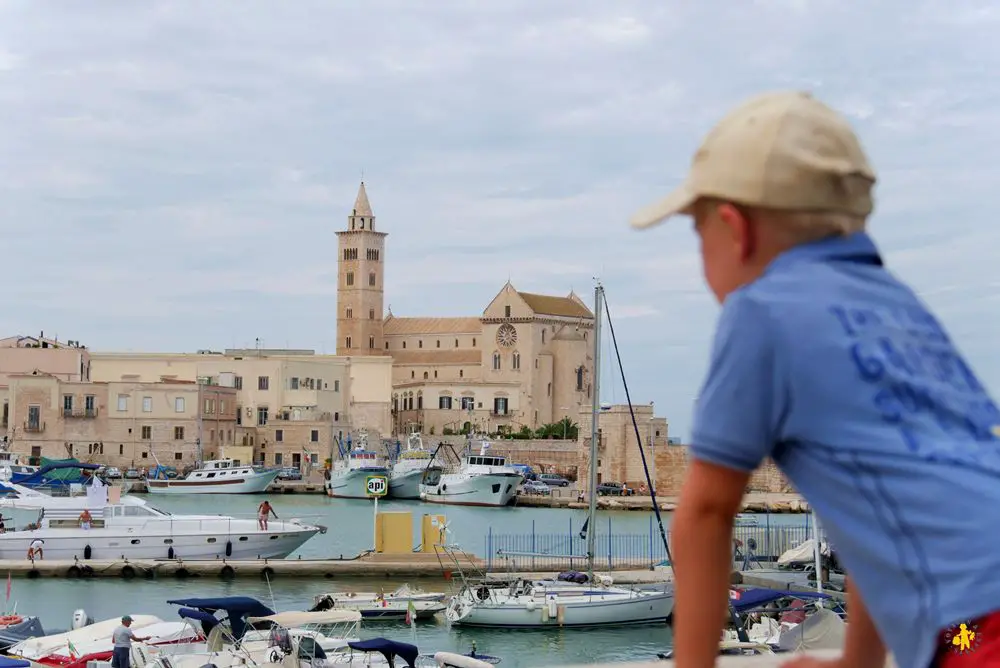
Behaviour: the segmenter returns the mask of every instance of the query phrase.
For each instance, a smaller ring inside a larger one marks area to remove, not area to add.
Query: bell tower
[[[346,356],[385,355],[383,331],[384,275],[384,250],[386,233],[375,230],[375,217],[368,199],[364,182],[362,181],[352,210],[347,220],[347,228],[337,232],[339,250],[338,263],[337,318],[337,337],[336,354]]]

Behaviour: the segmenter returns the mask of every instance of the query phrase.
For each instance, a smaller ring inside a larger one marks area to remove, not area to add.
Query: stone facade
[[[214,456],[220,446],[232,443],[236,433],[236,391],[231,388],[176,381],[156,383],[128,382],[66,382],[47,373],[11,375],[6,393],[7,436],[13,451],[37,462],[41,457],[54,458],[76,457],[80,460],[123,467],[153,467],[157,463],[180,468],[195,462],[200,438],[205,459]]]

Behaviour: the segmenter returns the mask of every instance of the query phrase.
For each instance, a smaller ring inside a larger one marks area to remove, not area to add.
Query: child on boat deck
[[[783,92],[757,96],[728,114],[707,136],[694,157],[688,177],[674,194],[633,217],[633,227],[650,227],[677,213],[693,217],[707,284],[722,306],[706,378],[696,402],[689,466],[671,529],[675,573],[674,656],[677,668],[706,668],[715,664],[726,609],[733,523],[751,473],[770,457],[817,512],[847,573],[850,617],[843,655],[838,660],[792,659],[796,666],[882,668],[889,648],[900,668],[1000,665],[1000,532],[996,531],[1000,492],[1000,411],[938,321],[911,289],[886,269],[879,251],[865,230],[876,176],[846,119],[807,93]]]

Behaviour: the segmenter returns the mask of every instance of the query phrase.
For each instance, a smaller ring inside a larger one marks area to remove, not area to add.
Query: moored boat
[[[401,451],[390,469],[389,478],[389,496],[398,499],[419,499],[421,494],[420,487],[426,471],[431,470],[441,470],[440,466],[434,464],[434,457],[432,453],[424,448],[420,433],[415,431],[408,435],[406,449]]]
[[[392,592],[387,593],[365,592],[340,592],[317,595],[314,599],[313,611],[337,609],[356,610],[367,620],[406,620],[410,618],[417,620],[429,619],[446,608],[445,599],[447,594],[414,590],[405,585]]]
[[[472,445],[475,439],[470,438],[470,442],[459,469],[454,472],[445,472],[440,469],[433,468],[426,471],[420,486],[422,500],[432,503],[455,505],[478,506],[507,506],[514,498],[523,479],[522,473],[507,465],[505,456],[488,454],[490,443],[484,438],[480,440],[479,454],[472,454]]]
[[[192,471],[182,478],[168,479],[146,479],[147,491],[152,494],[251,494],[264,492],[280,473],[280,469],[268,470],[259,470],[252,466],[236,464],[230,459],[204,461],[200,467]]]
[[[359,432],[358,440],[352,449],[349,436],[348,443],[348,449],[343,458],[335,463],[325,484],[328,496],[338,498],[367,499],[367,481],[370,476],[381,476],[388,477],[389,471],[380,461],[377,453],[368,449],[367,432],[363,427]]]

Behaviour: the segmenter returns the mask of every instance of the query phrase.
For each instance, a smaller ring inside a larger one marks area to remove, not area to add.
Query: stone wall
[[[666,496],[675,496],[679,494],[688,463],[688,446],[664,446],[656,448],[657,493]],[[794,490],[772,460],[768,459],[752,474],[747,491],[777,493],[792,492]],[[627,481],[631,485],[631,481]]]

